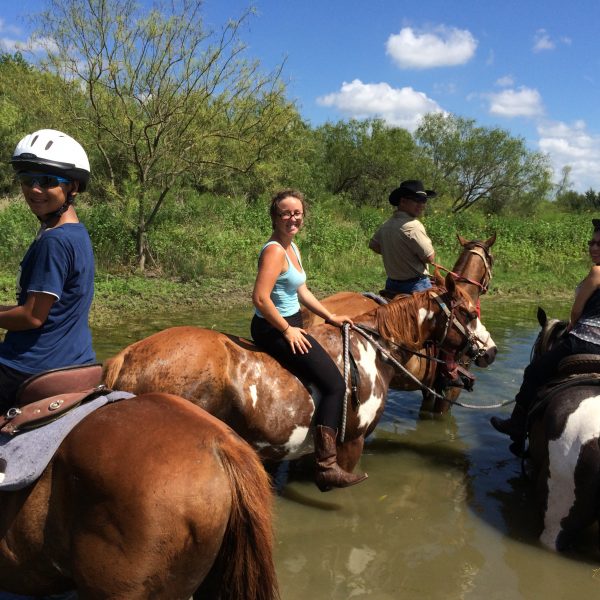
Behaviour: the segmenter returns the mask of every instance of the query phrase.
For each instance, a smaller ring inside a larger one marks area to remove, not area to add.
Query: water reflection
[[[521,478],[521,463],[509,453],[506,439],[492,429],[487,420],[493,414],[508,413],[511,408],[472,410],[456,407],[445,419],[419,420],[420,393],[391,392],[380,424],[367,443],[360,467],[369,472],[369,480],[357,487],[320,494],[307,475],[294,471],[276,505],[276,555],[278,572],[284,600],[365,598],[376,600],[406,598],[445,599],[499,599],[592,597],[600,592],[595,530],[584,536],[577,551],[567,556],[554,555],[538,545],[539,522],[530,484]],[[536,318],[537,303],[484,298],[483,320],[500,349],[495,363],[486,369],[473,369],[477,379],[474,392],[461,396],[464,401],[483,406],[513,399],[538,329]],[[113,331],[94,331],[95,347],[101,360],[133,341],[172,325],[193,324],[247,336],[251,312],[250,308],[220,313],[210,310],[116,325]],[[565,318],[568,313],[569,301],[542,304],[550,316]]]

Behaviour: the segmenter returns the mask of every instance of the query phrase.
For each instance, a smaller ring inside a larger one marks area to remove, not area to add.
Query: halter
[[[462,353],[467,348],[467,353],[472,360],[478,358],[486,354],[483,348],[489,339],[489,331],[487,340],[483,340],[473,333],[467,330],[460,321],[456,320],[455,309],[463,303],[461,302],[453,304],[450,310],[439,294],[432,291],[431,294],[447,317],[446,326],[441,339],[436,344],[439,348],[439,352],[444,352],[449,354],[449,352],[443,349],[442,345],[446,338],[452,326],[453,326],[464,336],[465,342],[463,346],[459,348],[457,352]]]
[[[432,263],[435,267],[448,273],[454,276],[457,281],[462,281],[474,285],[480,289],[480,295],[484,294],[488,291],[490,282],[492,278],[493,257],[487,247],[484,243],[475,241],[476,242],[470,242],[468,249],[469,253],[479,256],[483,262],[484,266],[484,272],[481,281],[476,281],[465,276],[461,273],[458,273],[444,267],[437,263]]]
[[[429,387],[417,378],[388,351],[374,336],[381,337],[380,333],[372,328],[356,324],[350,325],[346,322],[342,327],[343,359],[344,367],[345,393],[342,405],[342,414],[340,432],[340,442],[344,443],[347,418],[347,400],[349,393],[350,354],[349,333],[351,328],[372,344],[375,349],[384,357],[385,361],[395,366],[422,389],[426,391],[434,397],[464,408],[473,409],[482,409],[499,408],[515,402],[513,400],[487,405],[476,405],[449,399]],[[444,363],[442,359],[427,356],[411,350],[391,340],[386,340],[387,344],[406,350],[414,355],[420,356],[429,360]],[[460,326],[460,331],[467,336],[461,323],[454,320],[456,325]],[[446,326],[445,336],[449,330],[449,325]],[[451,314],[446,307],[447,316]],[[478,337],[471,335],[471,340]],[[437,302],[445,305],[442,300]]]

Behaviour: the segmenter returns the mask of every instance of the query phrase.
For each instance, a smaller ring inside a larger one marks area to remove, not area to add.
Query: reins
[[[347,419],[347,408],[350,385],[349,379],[350,369],[350,351],[349,334],[351,328],[372,344],[377,351],[383,356],[386,361],[394,366],[415,383],[423,390],[435,397],[454,405],[469,409],[479,410],[500,408],[512,404],[514,400],[486,405],[478,405],[452,400],[432,389],[421,381],[396,359],[392,355],[374,336],[381,336],[376,330],[366,326],[355,324],[351,327],[348,323],[344,323],[342,330],[345,392],[342,410],[342,419],[340,435],[340,441],[344,443]],[[386,343],[428,360],[440,363],[446,362],[436,357],[428,356],[410,349],[391,340]],[[443,339],[445,339],[451,325],[451,315],[453,314],[434,291],[434,297],[448,318]],[[467,344],[475,337],[467,332],[459,321],[453,319],[455,327],[467,338]]]

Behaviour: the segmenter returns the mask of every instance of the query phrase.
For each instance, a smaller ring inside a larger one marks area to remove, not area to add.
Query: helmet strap
[[[52,212],[42,216],[38,216],[38,218],[42,223],[45,227],[49,227],[51,222],[60,218],[69,208],[73,203],[75,198],[70,192],[67,196],[66,200],[60,208]]]

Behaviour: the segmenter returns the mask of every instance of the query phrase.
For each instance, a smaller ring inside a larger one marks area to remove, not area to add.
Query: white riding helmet
[[[52,129],[41,129],[26,136],[17,144],[10,162],[17,172],[42,169],[46,172],[57,175],[61,175],[79,182],[79,192],[85,191],[90,175],[90,164],[86,153],[82,146],[74,139],[66,134]]]

